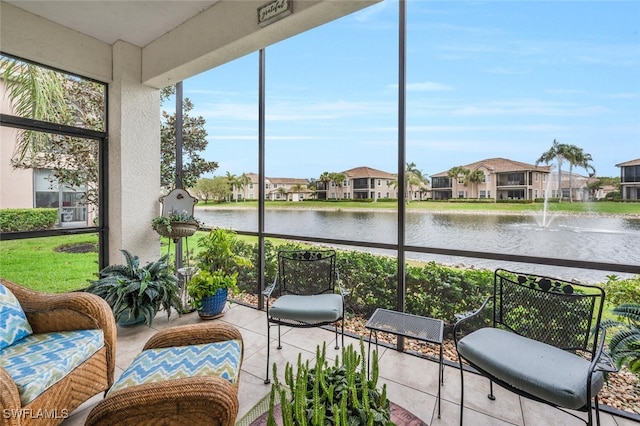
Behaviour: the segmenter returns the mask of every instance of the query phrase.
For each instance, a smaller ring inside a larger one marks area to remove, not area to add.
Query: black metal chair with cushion
[[[593,425],[592,399],[595,405],[596,423],[600,425],[597,395],[603,385],[605,372],[616,371],[610,359],[603,351],[605,332],[600,325],[605,293],[600,287],[529,274],[524,274],[498,269],[494,275],[494,292],[479,310],[459,320],[454,326],[454,339],[460,362],[461,380],[460,424],[462,425],[464,386],[463,359],[480,373],[490,379],[490,393],[488,397],[493,400],[493,382],[524,397],[564,410],[575,410],[588,412],[586,424]]]
[[[332,250],[295,250],[293,251],[279,251],[278,256],[278,271],[274,281],[262,294],[266,297],[267,321],[267,369],[265,383],[270,383],[269,374],[270,330],[272,325],[278,325],[278,349],[282,349],[280,325],[284,325],[292,327],[316,327],[333,324],[335,328],[336,349],[340,348],[338,344],[338,322],[341,322],[342,346],[344,346],[344,298],[348,293],[341,285],[338,271],[336,265],[336,252]]]

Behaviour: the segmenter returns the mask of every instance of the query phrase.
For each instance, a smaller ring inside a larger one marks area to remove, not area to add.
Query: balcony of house
[[[510,173],[506,174],[498,174],[497,179],[497,188],[504,187],[512,187],[529,185],[529,182],[527,182],[525,173]]]

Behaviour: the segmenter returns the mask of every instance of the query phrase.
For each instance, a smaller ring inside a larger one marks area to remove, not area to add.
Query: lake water
[[[575,215],[552,216],[547,227],[537,225],[541,218],[531,215],[440,213],[408,210],[406,214],[406,230],[405,237],[407,245],[531,256],[537,256],[632,265],[640,265],[640,218]],[[370,211],[286,210],[275,209],[266,211],[264,232],[370,242],[395,244],[397,240],[397,220],[395,211]],[[419,260],[434,260],[441,263],[490,268],[502,267],[590,282],[604,281],[611,272],[597,271],[541,265],[506,263],[484,259],[476,259],[407,252],[405,258]],[[206,225],[245,231],[257,232],[257,209],[205,209],[197,208],[195,215]],[[380,250],[362,248],[367,251],[384,252]],[[615,273],[621,277],[628,274]]]

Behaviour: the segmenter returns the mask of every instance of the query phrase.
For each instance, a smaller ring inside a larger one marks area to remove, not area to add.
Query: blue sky
[[[487,158],[503,157],[532,164],[556,140],[581,147],[592,156],[598,176],[619,176],[619,170],[615,164],[640,157],[640,1],[442,1],[408,0],[407,5],[407,160],[429,175]],[[397,169],[398,1],[387,0],[364,10],[266,48],[266,176],[275,177],[317,178],[323,171],[336,172],[364,165],[394,173]],[[184,94],[195,103],[194,113],[206,118],[209,144],[204,157],[220,162],[215,174],[257,172],[258,56],[257,52],[184,81]]]

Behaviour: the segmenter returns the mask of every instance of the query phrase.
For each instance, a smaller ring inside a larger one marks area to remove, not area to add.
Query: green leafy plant
[[[153,219],[151,224],[153,229],[157,232],[161,227],[165,227],[170,234],[172,231],[172,224],[177,223],[192,223],[198,226],[200,223],[195,217],[189,214],[185,211],[181,212],[178,212],[174,210],[167,216],[159,216]]]
[[[215,295],[219,289],[228,289],[233,291],[237,291],[237,279],[238,273],[227,274],[220,270],[216,270],[212,272],[205,270],[200,270],[190,280],[187,285],[187,292],[194,302],[194,306],[197,310],[202,309],[202,299],[205,297]]]
[[[317,347],[315,365],[312,369],[308,361],[302,363],[300,354],[297,363],[297,371],[293,372],[293,366],[288,362],[285,368],[285,386],[278,381],[277,368],[275,362],[273,368],[274,383],[271,390],[268,425],[276,425],[274,412],[276,396],[282,401],[290,402],[281,404],[283,425],[305,425],[322,426],[329,424],[349,426],[366,425],[392,425],[390,418],[390,404],[386,394],[386,384],[379,390],[377,386],[379,371],[377,351],[373,352],[371,378],[368,378],[367,363],[362,338],[360,344],[360,354],[350,345],[342,349],[342,362],[338,356],[331,367],[326,359],[326,343]]]
[[[614,308],[611,312],[625,320],[617,321],[608,319],[602,322],[602,326],[608,329],[613,328],[617,330],[616,334],[612,336],[609,342],[609,349],[612,357],[618,368],[626,366],[634,373],[640,376],[640,304],[634,303],[625,303]]]
[[[112,308],[116,321],[123,321],[130,320],[143,316],[146,324],[150,326],[156,314],[160,308],[164,309],[170,318],[172,308],[176,309],[178,313],[182,312],[182,305],[176,278],[171,272],[167,261],[169,254],[162,256],[159,260],[148,263],[141,268],[138,256],[134,256],[126,250],[121,250],[127,263],[123,265],[111,265],[106,267],[99,272],[100,279],[91,283],[86,290],[105,299]]]
[[[252,267],[251,259],[236,253],[236,246],[238,242],[234,231],[216,228],[198,239],[199,250],[196,257],[196,264],[198,271],[191,279],[187,286],[187,290],[197,309],[202,308],[202,298],[215,295],[218,290],[226,288],[234,291],[238,291],[237,282],[239,270]]]

